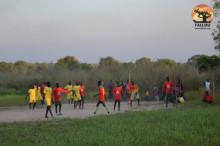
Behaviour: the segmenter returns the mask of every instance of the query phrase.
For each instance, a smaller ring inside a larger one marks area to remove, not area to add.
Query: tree
[[[151,59],[146,57],[143,57],[137,60],[135,61],[137,62],[135,62],[137,66],[145,66],[150,64],[151,63]]]
[[[212,14],[206,11],[200,11],[199,8],[193,11],[196,13],[198,13],[198,16],[196,17],[202,18],[204,23],[206,23],[208,18],[211,18]]]
[[[92,69],[92,65],[87,63],[81,63],[80,65],[82,70],[91,70]]]
[[[14,71],[17,73],[26,73],[27,71],[27,67],[28,69],[27,64],[27,63],[21,60],[17,61],[14,63]]]
[[[220,66],[220,57],[214,56],[216,55],[210,56],[202,55],[204,56],[202,56],[198,59],[197,59],[196,63],[196,67],[200,70],[198,71],[204,72],[202,71],[207,71],[212,70]]]
[[[132,69],[135,68],[136,64],[135,66],[135,63],[131,62],[125,62],[122,64],[124,68],[128,69]]]
[[[69,70],[78,69],[80,66],[80,64],[78,60],[74,58],[76,57],[73,56],[66,56],[66,57],[59,59],[55,65],[55,68],[58,69],[65,69]]]
[[[13,63],[1,62],[0,63],[0,72],[5,72],[14,70],[13,69],[13,65],[14,67]]]
[[[166,59],[159,59],[158,58],[157,63],[161,65],[166,66],[172,67],[173,66],[177,66],[177,63],[175,61],[168,58]]]
[[[112,57],[109,56],[105,58],[101,58],[99,62],[99,67],[101,68],[110,67],[119,66],[122,64],[117,60],[116,60]]]
[[[218,50],[219,52],[220,50],[220,21],[218,20],[216,27],[213,31],[212,33],[213,39],[215,43],[216,44],[214,49]],[[219,19],[220,13],[220,0],[214,0],[214,6],[213,6],[215,14],[215,17]]]
[[[188,59],[187,64],[196,65],[196,63],[197,59],[201,57],[201,56],[205,56],[203,55],[196,55],[192,56],[192,57]]]

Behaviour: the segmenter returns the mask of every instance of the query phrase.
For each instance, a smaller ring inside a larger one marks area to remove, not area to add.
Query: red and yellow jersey
[[[115,87],[112,93],[113,95],[115,93],[114,99],[117,100],[121,100],[121,95],[123,94],[123,90],[122,87]]]
[[[99,89],[99,101],[104,101],[106,99],[104,98],[106,94],[105,90],[103,86],[100,86]]]
[[[162,90],[161,91],[165,90],[166,88],[166,93],[169,94],[173,93],[173,90],[174,86],[172,81],[166,81],[163,86]]]
[[[131,93],[137,93],[138,92],[138,88],[137,84],[132,85],[131,83],[130,90],[131,88]]]

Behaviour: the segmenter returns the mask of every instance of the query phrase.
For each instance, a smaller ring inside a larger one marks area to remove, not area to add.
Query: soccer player
[[[47,82],[47,87],[45,87],[44,92],[43,99],[45,99],[46,100],[47,106],[45,118],[50,118],[47,116],[48,112],[49,111],[51,115],[52,118],[53,116],[51,109],[51,105],[52,95],[52,89],[50,83],[51,82]]]
[[[117,82],[117,87],[115,87],[112,93],[114,96],[115,101],[114,104],[114,111],[117,103],[118,101],[118,111],[120,111],[120,106],[121,96],[123,95],[123,91],[122,86],[121,88],[119,82]],[[115,96],[114,94],[115,92]]]
[[[202,101],[206,103],[209,103],[211,105],[212,101],[213,103],[213,98],[210,94],[209,96],[209,92],[207,91],[205,91],[205,94]]]
[[[31,105],[33,102],[33,109],[35,109],[36,105],[36,90],[33,88],[35,88],[34,84],[31,89],[28,90],[28,93],[25,98],[26,100],[27,98],[30,94],[30,98],[29,102],[30,100],[29,107],[31,110]]]
[[[84,107],[84,101],[86,97],[85,85],[84,87],[83,82],[81,82],[81,84],[80,89],[81,87],[80,91],[82,104],[82,110]]]
[[[52,96],[54,98],[55,102],[55,106],[56,116],[58,116],[62,115],[61,110],[62,103],[61,102],[61,92],[66,93],[72,92],[70,91],[65,90],[60,87],[59,88],[59,83],[56,83],[56,88],[53,89]],[[59,106],[59,115],[57,111],[57,110],[57,106]]]
[[[130,86],[131,92],[131,101],[130,105],[132,108],[132,101],[136,98],[138,102],[138,106],[140,106],[140,101],[138,92],[139,90],[137,84],[134,83],[134,81],[132,81],[132,85]]]
[[[128,79],[127,81],[126,88],[126,92],[127,100],[130,101],[131,93],[131,89],[130,88],[132,84],[128,82],[130,81]]]
[[[165,94],[166,102],[166,107],[168,107],[168,103],[169,99],[173,98],[173,90],[174,86],[172,81],[169,80],[169,77],[167,77],[167,82],[166,80],[161,91],[165,90],[166,88],[166,96]],[[174,103],[174,98],[173,100],[173,105]]]
[[[81,88],[79,82],[76,82],[76,84],[73,88],[74,102],[74,108],[76,108],[79,103],[79,107],[81,110],[81,97],[80,92]]]
[[[72,91],[68,93],[67,95],[68,103],[71,104],[69,103],[73,104],[73,92],[72,92],[73,87],[71,82],[69,82],[69,84],[63,89],[70,91]]]
[[[104,100],[105,102],[105,97],[107,101],[106,94],[104,87],[102,85],[102,81],[98,81],[98,90],[100,92],[96,95],[94,95],[94,97],[99,96],[99,100],[98,100],[94,113],[95,115],[97,111],[100,104],[102,104],[105,108],[108,114],[110,113],[107,106],[106,107]]]
[[[36,100],[40,100],[43,107],[43,100],[41,94],[41,88],[38,83],[36,90]]]

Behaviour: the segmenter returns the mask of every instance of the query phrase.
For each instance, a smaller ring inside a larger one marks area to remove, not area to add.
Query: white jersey
[[[206,90],[209,91],[210,89],[210,82],[206,81],[205,84]]]

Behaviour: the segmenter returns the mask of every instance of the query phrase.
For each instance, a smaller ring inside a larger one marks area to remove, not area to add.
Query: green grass
[[[136,112],[132,112],[121,114],[101,116],[81,120],[79,119],[57,119],[45,121],[31,122],[24,122],[4,123],[0,124],[0,137],[1,145],[220,145],[220,107],[210,107],[206,108],[179,109],[177,108],[169,110],[148,111]]]

